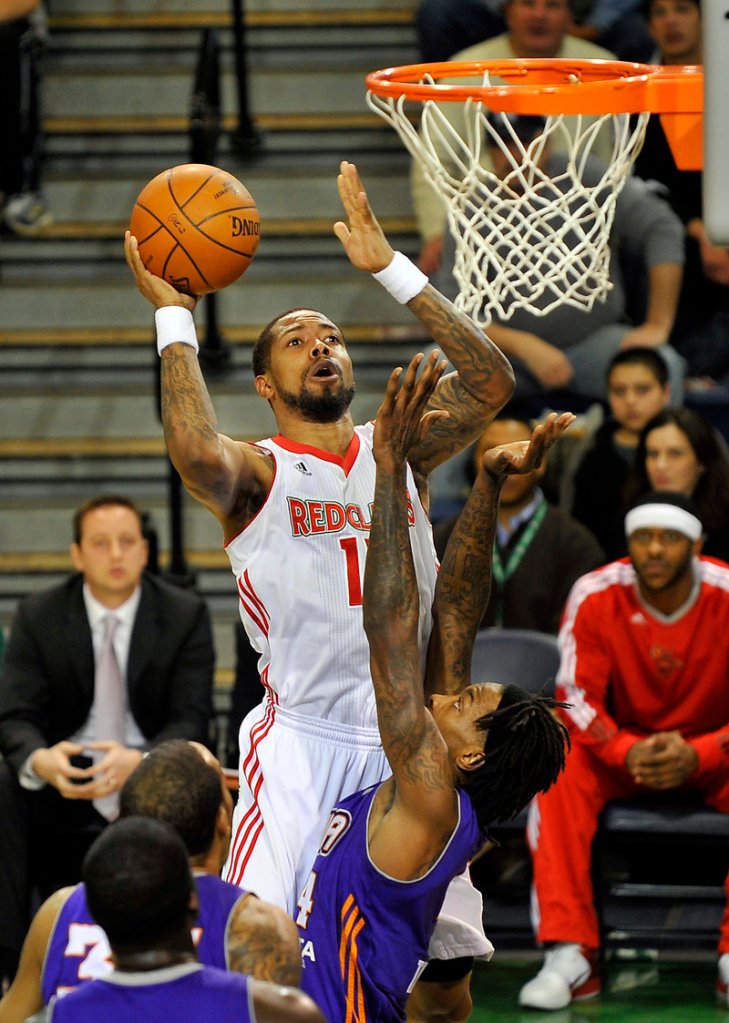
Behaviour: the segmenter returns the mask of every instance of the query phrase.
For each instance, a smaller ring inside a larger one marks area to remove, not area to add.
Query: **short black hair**
[[[669,504],[677,507],[691,514],[701,521],[701,516],[698,507],[691,497],[681,492],[669,491],[652,491],[641,496],[631,504],[631,509],[645,505],[656,504]]]
[[[125,817],[148,817],[165,822],[179,834],[185,844],[189,857],[205,853],[213,842],[217,817],[222,799],[221,779],[219,774],[212,765],[205,762],[198,751],[186,740],[176,739],[163,742],[149,753],[129,777],[120,794],[120,816]]]
[[[510,819],[520,812],[538,792],[545,792],[557,779],[565,764],[566,753],[570,746],[569,732],[555,714],[555,709],[569,706],[541,693],[531,693],[515,685],[506,685],[497,709],[477,720],[477,727],[485,732],[484,761],[476,770],[467,772],[463,785],[473,804],[479,824],[484,829],[491,823]]]
[[[181,839],[172,828],[160,821],[138,817],[128,817],[111,823],[93,843],[84,860],[82,872],[89,908],[95,921],[106,933],[113,950],[134,950],[158,947],[189,924],[189,911],[193,882],[186,851]]]
[[[644,16],[648,21],[651,15],[652,9],[657,0],[644,0],[643,9]],[[701,4],[700,0],[690,0],[690,2],[693,2],[698,9],[701,10]]]
[[[644,347],[635,347],[618,351],[612,358],[609,363],[606,376],[608,383],[614,368],[623,365],[641,365],[646,367],[652,374],[660,385],[665,388],[668,383],[669,377],[668,366],[666,361],[659,352],[652,348]]]
[[[110,506],[122,506],[132,511],[139,521],[140,531],[144,534],[144,523],[142,514],[134,501],[127,497],[119,494],[110,493],[96,496],[85,501],[75,512],[73,518],[73,538],[76,545],[80,544],[82,535],[83,521],[87,514],[99,508]]]

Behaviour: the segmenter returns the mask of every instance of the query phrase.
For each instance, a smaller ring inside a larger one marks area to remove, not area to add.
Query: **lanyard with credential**
[[[492,576],[496,584],[495,626],[503,627],[505,596],[505,585],[517,569],[524,555],[540,526],[546,514],[547,508],[547,501],[543,500],[530,520],[504,566],[496,542],[494,546],[492,569]]]

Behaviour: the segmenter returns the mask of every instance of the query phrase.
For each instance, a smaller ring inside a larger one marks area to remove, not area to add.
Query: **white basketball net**
[[[544,130],[525,147],[517,136],[506,114],[492,113],[480,102],[469,99],[464,103],[423,101],[419,132],[412,122],[412,106],[406,98],[382,97],[369,91],[367,104],[396,129],[408,151],[421,164],[426,178],[446,202],[449,229],[455,243],[454,275],[460,291],[455,305],[485,324],[494,316],[506,321],[518,307],[543,316],[562,303],[588,310],[609,291],[610,234],[617,198],[643,142],[649,114],[639,114],[632,126],[628,114],[606,114],[595,117],[553,115],[547,118]],[[612,154],[599,179],[583,180],[587,162],[597,135],[612,128]],[[567,170],[552,178],[539,166],[546,149],[567,154]],[[488,136],[507,158],[509,166],[503,179],[496,176],[484,154]],[[455,106],[461,110],[463,128],[457,129],[444,111]],[[489,115],[503,125],[501,131],[509,136],[508,146],[489,120]],[[433,85],[433,79],[426,75],[421,82]]]

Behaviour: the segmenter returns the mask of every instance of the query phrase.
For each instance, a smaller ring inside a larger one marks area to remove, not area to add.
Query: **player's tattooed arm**
[[[216,415],[194,349],[185,345],[172,345],[164,350],[161,361],[161,412],[166,444],[171,459],[190,493],[209,507],[223,522],[234,519],[238,527],[257,511],[261,498],[259,491],[266,491],[256,464],[265,458],[265,452],[255,450],[251,445],[240,443],[218,432]]]
[[[387,391],[376,418],[373,450],[377,466],[373,516],[365,568],[363,609],[364,623],[370,646],[370,660],[381,738],[398,785],[424,784],[430,790],[443,786],[444,777],[442,751],[430,748],[435,726],[425,708],[418,638],[419,618],[419,596],[409,535],[406,482],[406,460],[413,443],[422,437],[440,415],[426,412],[428,401],[444,369],[431,356],[417,379],[421,357],[416,357],[411,363],[398,390],[398,370],[390,378]]]
[[[438,422],[411,456],[411,462],[417,462],[426,473],[475,439],[499,410],[506,404],[514,391],[514,374],[508,359],[473,319],[456,309],[452,303],[433,287],[429,285],[409,303],[409,307],[445,354],[457,372],[443,377],[430,402],[429,408],[444,409],[449,412],[448,418]]]
[[[492,573],[492,554],[496,532],[498,500],[503,478],[482,470],[477,477],[466,505],[462,511],[452,532],[439,570],[433,609],[433,624],[428,652],[425,686],[426,697],[435,693],[456,694],[471,683],[471,663],[475,637],[488,605]]]
[[[546,452],[575,418],[570,412],[559,416],[553,413],[534,428],[530,441],[518,442],[488,450],[468,500],[450,536],[438,576],[433,612],[433,625],[428,653],[426,677],[426,695],[458,693],[471,683],[470,670],[475,637],[488,604],[492,573],[492,555],[496,532],[499,496],[502,484],[508,475],[524,475],[539,467]]]
[[[264,902],[249,894],[237,906],[229,926],[227,952],[230,970],[246,974],[259,979],[293,987],[299,986],[301,973],[301,960],[298,933],[292,919],[281,909]]]

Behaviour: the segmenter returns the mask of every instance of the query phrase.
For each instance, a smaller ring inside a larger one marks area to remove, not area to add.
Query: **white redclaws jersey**
[[[255,648],[260,652],[259,671],[265,684],[276,694],[274,701],[288,710],[362,728],[377,728],[374,695],[369,669],[369,651],[362,619],[362,588],[375,482],[375,464],[372,452],[373,423],[358,427],[344,458],[278,436],[258,442],[275,456],[275,476],[267,500],[254,520],[226,546],[238,587],[242,621]],[[431,626],[431,613],[436,577],[436,561],[430,524],[418,496],[410,467],[407,471],[410,535],[420,593],[420,643],[424,652]]]

